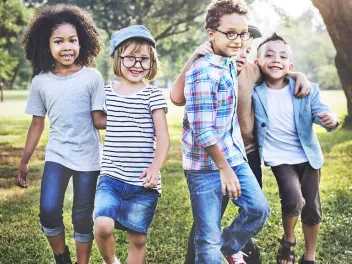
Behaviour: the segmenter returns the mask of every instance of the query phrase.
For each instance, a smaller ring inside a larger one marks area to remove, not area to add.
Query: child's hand
[[[28,186],[26,182],[26,175],[27,175],[29,170],[28,168],[28,164],[21,163],[16,176],[16,180],[15,184],[20,187],[23,188],[27,188]]]
[[[159,170],[154,168],[151,165],[150,167],[144,170],[139,178],[141,178],[139,179],[145,178],[145,182],[144,180],[143,185],[145,188],[152,188],[156,187],[158,182],[159,176]]]
[[[241,194],[241,190],[239,181],[236,174],[235,173],[231,167],[230,166],[228,167],[220,170],[220,177],[222,185],[222,191],[223,195],[227,195],[231,199],[237,199]]]
[[[326,127],[329,129],[330,129],[334,128],[337,124],[338,121],[336,117],[333,115],[329,113],[321,113],[317,114],[317,116],[321,121],[324,125]]]
[[[295,83],[294,95],[299,98],[302,98],[308,95],[310,91],[310,84],[306,76],[301,73],[297,73],[296,84]]]
[[[212,47],[211,43],[210,41],[206,41],[206,42],[199,46],[193,53],[194,59],[198,58],[207,54],[212,54],[214,53]]]

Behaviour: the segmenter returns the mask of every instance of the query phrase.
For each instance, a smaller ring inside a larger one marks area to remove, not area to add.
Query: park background
[[[203,26],[204,10],[210,0],[129,0],[36,1],[0,0],[0,82],[4,83],[3,100],[0,104],[0,264],[15,263],[53,263],[51,252],[44,236],[39,229],[39,199],[41,174],[50,124],[46,122],[46,129],[30,163],[30,172],[28,176],[29,189],[20,189],[12,184],[20,161],[31,117],[23,114],[30,84],[29,78],[31,73],[30,65],[25,59],[21,44],[23,33],[35,7],[45,4],[65,3],[76,4],[90,11],[101,32],[105,47],[96,62],[107,83],[112,79],[108,51],[109,36],[115,31],[132,24],[144,24],[150,29],[157,40],[157,48],[161,58],[163,73],[154,84],[161,88],[169,104],[168,122],[171,140],[171,148],[163,169],[163,195],[159,202],[156,216],[151,229],[148,244],[147,263],[183,263],[192,219],[188,191],[182,169],[180,136],[183,108],[172,105],[169,100],[169,90],[187,58],[198,45],[207,39]],[[328,133],[320,127],[316,129],[325,157],[325,164],[322,169],[321,194],[323,209],[323,219],[318,247],[318,261],[322,264],[352,263],[352,133],[351,129],[352,103],[352,26],[352,0],[249,0],[248,4],[251,10],[250,23],[259,27],[265,37],[275,31],[287,39],[293,50],[294,69],[305,73],[311,81],[319,83],[322,91],[322,100],[336,112],[342,124],[336,132]],[[272,211],[271,217],[263,230],[255,239],[261,250],[264,264],[274,263],[278,245],[277,239],[282,235],[280,206],[276,182],[270,170],[265,167],[263,183]],[[72,204],[72,186],[70,185],[65,199],[64,218],[68,245],[74,258],[74,244],[70,213]],[[128,248],[126,233],[116,232],[117,246],[116,251],[121,260],[126,259]],[[300,223],[297,227],[297,256],[303,254],[303,237]],[[229,224],[238,210],[230,205],[223,218],[223,225]],[[103,263],[94,243],[91,263]],[[250,59],[255,59],[255,48]],[[258,39],[256,45],[264,39]]]

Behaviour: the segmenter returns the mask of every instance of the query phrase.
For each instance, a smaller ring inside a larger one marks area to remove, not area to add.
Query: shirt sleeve
[[[168,111],[168,107],[165,99],[162,93],[159,89],[156,88],[152,90],[150,97],[150,103],[149,108],[150,106],[150,112],[152,113],[154,110],[164,108],[166,114]]]
[[[215,128],[216,117],[217,87],[217,83],[211,78],[208,77],[195,80],[186,81],[185,87],[185,91],[186,105],[185,109],[187,117],[190,127],[194,134],[195,141],[199,147],[203,148],[211,146],[217,143],[218,139],[217,134]],[[189,75],[198,74],[190,72]]]
[[[335,127],[330,129],[325,126],[321,121],[319,117],[317,117],[317,114],[322,113],[329,113],[334,116],[335,121],[337,121],[339,121],[338,120],[334,112],[332,112],[330,108],[321,101],[320,93],[320,89],[318,85],[319,84],[312,83],[311,86],[311,92],[312,96],[311,101],[311,107],[313,122],[325,128],[328,132],[335,130],[339,124],[338,122],[337,123]]]
[[[45,106],[44,99],[42,96],[41,91],[35,79],[33,79],[28,97],[26,106],[25,113],[28,114],[36,116],[45,117],[47,110]]]
[[[104,111],[105,95],[104,86],[104,82],[101,74],[98,71],[98,73],[92,88],[91,103],[91,111]]]

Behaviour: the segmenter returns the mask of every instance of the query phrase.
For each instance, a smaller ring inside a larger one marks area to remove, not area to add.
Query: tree
[[[350,26],[352,21],[352,6],[350,1],[346,0],[312,0],[313,4],[318,8],[322,16],[337,53],[336,52],[335,62],[338,74],[347,99],[348,114],[345,119],[345,124],[350,127],[352,127],[352,59],[352,27]]]
[[[19,60],[16,43],[18,43],[18,38],[22,31],[22,27],[26,24],[27,19],[26,14],[26,9],[21,5],[20,1],[16,0],[0,0],[0,63],[0,79],[7,81],[12,80],[16,70]]]
[[[334,59],[336,55],[336,51],[329,36],[323,21],[317,18],[315,11],[313,9],[309,9],[296,18],[287,18],[285,23],[282,24],[278,29],[279,34],[287,40],[293,53],[294,70],[305,73],[310,81],[319,83],[321,89],[335,88],[333,89],[341,88],[341,86],[335,65]],[[310,37],[314,35],[314,39]],[[310,42],[305,40],[310,39]]]

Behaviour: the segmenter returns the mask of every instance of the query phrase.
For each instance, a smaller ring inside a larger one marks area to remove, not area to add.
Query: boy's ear
[[[256,59],[254,60],[254,64],[259,65],[259,61],[260,60]]]
[[[207,30],[207,34],[210,41],[213,41],[214,37],[214,31],[212,29],[208,28]]]
[[[292,70],[294,66],[294,64],[292,63],[290,63],[289,68],[289,70]]]

